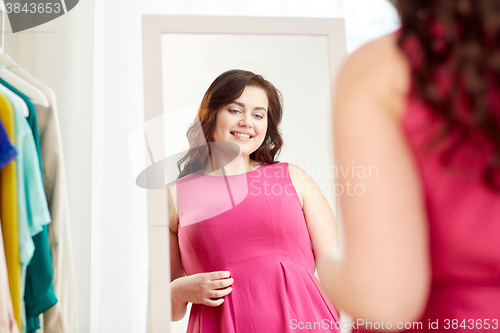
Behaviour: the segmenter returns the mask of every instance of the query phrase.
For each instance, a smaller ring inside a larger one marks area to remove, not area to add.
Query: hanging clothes
[[[21,98],[4,86],[0,84],[0,93],[7,97],[13,108],[15,119],[16,148],[18,155],[16,159],[17,171],[17,181],[19,244],[19,253],[21,268],[21,297],[24,298],[27,267],[33,256],[35,248],[32,237],[36,235],[43,230],[43,226],[47,225],[51,221],[45,196],[39,164],[38,156],[34,139],[31,129],[26,119],[24,118],[21,106],[24,102]],[[26,325],[26,313],[22,310],[22,319],[23,327],[29,329],[30,325]],[[21,310],[25,309],[24,303]]]
[[[7,98],[12,107],[14,116],[15,140],[15,147],[17,152],[16,165],[17,198],[18,218],[18,231],[19,253],[19,259],[21,268],[20,281],[21,313],[22,331],[24,331],[26,326],[26,320],[25,305],[23,300],[24,296],[24,290],[26,273],[26,269],[34,253],[34,244],[29,229],[26,194],[25,188],[24,175],[25,162],[23,158],[29,150],[29,136],[31,133],[29,126],[21,113],[19,102],[16,99],[14,94],[5,87],[0,84],[0,93]],[[37,154],[34,150],[28,153]],[[32,144],[34,149],[34,142]]]
[[[48,230],[45,224],[42,230],[32,238],[35,244],[35,251],[32,260],[27,269],[25,297],[24,295],[26,310],[26,332],[29,333],[35,332],[40,328],[38,316],[43,312],[56,304],[57,300],[53,290],[52,279],[53,275],[51,258],[48,237]],[[38,132],[36,112],[34,107],[29,98],[16,89],[7,82],[0,78],[0,83],[6,87],[24,100],[29,110],[29,114],[27,120],[32,132],[36,148],[38,159],[38,166],[41,174],[43,174],[41,159],[40,144]]]
[[[62,143],[58,118],[55,96],[52,90],[34,78],[7,55],[0,53],[0,63],[24,80],[38,88],[47,96],[50,105],[48,108],[35,105],[41,144],[43,171],[43,178],[45,186],[45,192],[52,221],[48,227],[49,239],[53,271],[53,286],[58,302],[43,314],[44,333],[78,333],[77,317],[76,290],[71,246],[69,209]]]
[[[18,218],[17,196],[16,173],[16,164],[14,160],[3,167],[0,173],[0,217],[3,239],[6,263],[8,274],[9,287],[11,296],[14,315],[18,328],[22,327],[21,324],[21,299],[20,278],[21,268],[19,262]],[[0,94],[0,119],[4,126],[9,137],[10,142],[15,145],[15,134],[14,115],[13,110],[7,98]]]

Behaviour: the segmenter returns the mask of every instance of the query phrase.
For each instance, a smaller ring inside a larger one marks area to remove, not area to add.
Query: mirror
[[[260,18],[152,16],[144,16],[146,125],[145,130],[149,151],[146,164],[151,167],[161,162],[159,181],[165,183],[174,181],[178,174],[175,163],[189,147],[186,137],[186,131],[196,115],[202,98],[209,86],[218,75],[230,69],[243,69],[259,74],[272,83],[283,95],[283,119],[280,127],[284,143],[278,160],[293,163],[306,171],[320,188],[335,213],[335,187],[333,155],[332,110],[332,93],[339,68],[346,56],[344,19]],[[166,217],[166,190],[148,188],[150,232],[150,284],[149,321],[150,331],[157,332],[170,328],[170,332],[182,332],[185,327],[189,314],[180,322],[171,324],[165,313],[170,313],[169,284],[168,223]]]

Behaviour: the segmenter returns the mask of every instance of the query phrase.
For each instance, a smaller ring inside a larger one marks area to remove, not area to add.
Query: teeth
[[[244,138],[250,138],[250,135],[247,134],[233,133],[233,135]]]

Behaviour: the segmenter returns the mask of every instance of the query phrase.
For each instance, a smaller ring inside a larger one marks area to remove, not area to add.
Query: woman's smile
[[[242,141],[248,141],[252,139],[255,136],[248,133],[233,131],[231,132],[230,132],[234,137]]]

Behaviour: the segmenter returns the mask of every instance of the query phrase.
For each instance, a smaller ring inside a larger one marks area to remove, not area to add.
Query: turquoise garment
[[[48,230],[46,224],[42,230],[33,237],[33,241],[35,245],[35,251],[32,259],[27,269],[25,292],[24,300],[26,307],[26,332],[30,333],[35,331],[40,328],[38,316],[56,303],[57,299],[53,291],[52,278],[53,278],[52,265],[48,236]],[[41,160],[40,146],[35,109],[29,98],[20,92],[4,80],[0,78],[0,83],[23,99],[27,105],[29,110],[29,114],[27,121],[30,127],[34,140],[38,158],[39,172],[43,175]],[[31,216],[29,209],[28,212],[28,220],[33,218],[37,219],[39,216]]]
[[[51,220],[45,195],[43,184],[42,175],[39,166],[39,160],[35,142],[31,129],[27,121],[24,117],[17,100],[8,95],[14,93],[4,86],[0,85],[0,91],[8,98],[12,105],[14,110],[16,135],[16,147],[18,154],[17,161],[18,179],[18,198],[22,194],[25,198],[24,203],[25,205],[23,215],[27,212],[25,219],[29,228],[30,240],[32,242],[31,238],[43,230],[43,226],[48,224]]]
[[[34,171],[30,163],[28,155],[32,154],[36,159],[36,151],[30,128],[26,120],[23,116],[16,101],[9,96],[9,93],[4,92],[5,87],[0,86],[0,91],[4,96],[8,98],[13,108],[14,112],[15,135],[16,135],[15,147],[18,154],[16,158],[17,191],[18,203],[18,218],[19,240],[19,257],[22,266],[27,267],[34,253],[34,247],[28,219],[27,194],[27,187],[25,173]],[[40,176],[38,168],[35,164],[37,174]]]

